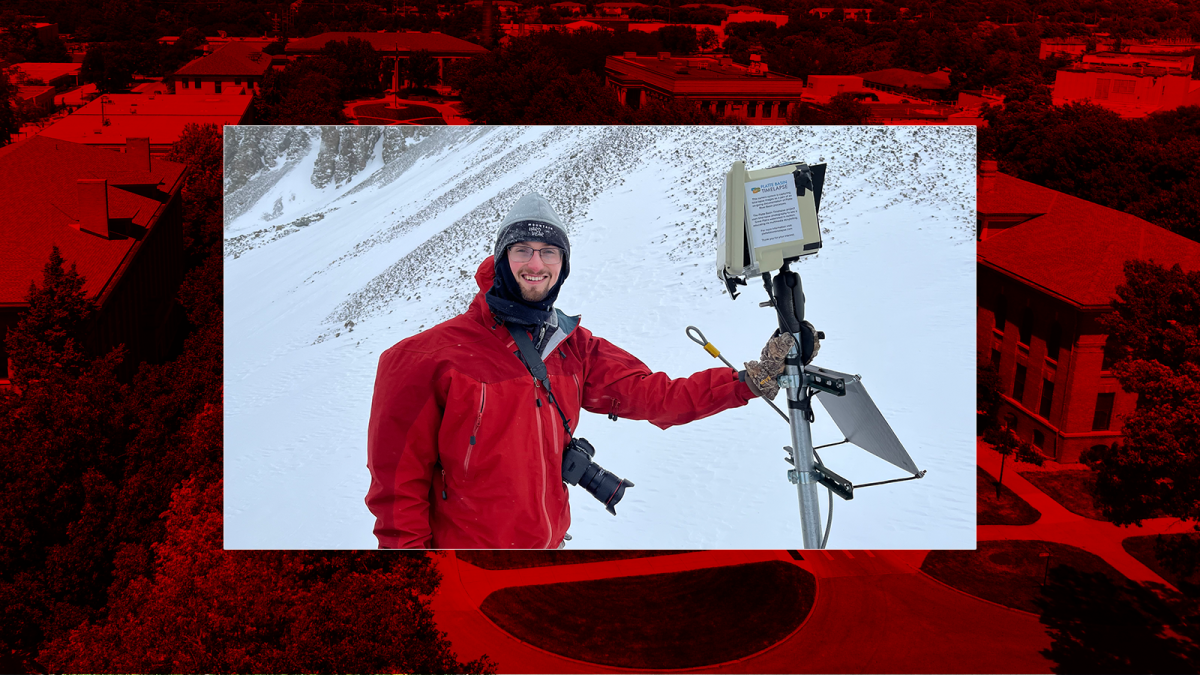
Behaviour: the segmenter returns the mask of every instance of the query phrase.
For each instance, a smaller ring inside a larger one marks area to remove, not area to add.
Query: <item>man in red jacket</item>
[[[493,255],[481,264],[475,276],[480,291],[465,313],[396,344],[380,356],[368,433],[368,467],[373,478],[365,502],[376,518],[374,532],[381,548],[560,548],[570,523],[567,486],[562,479],[563,451],[578,422],[580,409],[623,418],[647,420],[663,429],[744,405],[758,394],[731,368],[713,368],[679,380],[652,371],[636,358],[578,325],[580,319],[557,310],[552,306],[570,270],[570,247],[564,226],[545,199],[533,192],[521,198],[501,223]],[[508,325],[523,328],[544,362],[553,400],[523,362]],[[765,390],[774,389],[773,379],[784,370],[781,359],[747,364]]]

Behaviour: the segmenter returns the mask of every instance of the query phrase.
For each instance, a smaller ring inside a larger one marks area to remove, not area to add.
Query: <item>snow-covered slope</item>
[[[716,194],[721,178],[735,159],[757,169],[792,159],[829,165],[821,209],[824,249],[801,265],[808,319],[827,334],[817,363],[859,375],[926,479],[857,490],[854,501],[836,503],[829,548],[971,548],[975,544],[974,489],[974,129],[950,127],[578,127],[358,128],[295,128],[286,146],[246,127],[231,127],[239,169],[226,197],[240,205],[227,213],[225,276],[226,356],[225,543],[228,548],[373,548],[373,518],[366,509],[365,433],[378,354],[396,342],[463,311],[476,292],[473,271],[491,251],[496,226],[513,201],[532,189],[544,194],[567,223],[572,242],[572,273],[557,302],[592,330],[673,377],[720,365],[684,335],[694,324],[735,364],[755,357],[776,324],[771,310],[758,307],[766,292],[752,284],[732,303],[715,276]],[[666,432],[641,422],[584,415],[578,431],[597,447],[597,462],[634,482],[614,518],[583,491],[572,488],[572,548],[796,548],[801,543],[796,490],[786,479],[787,424],[762,402],[755,402]],[[822,452],[826,465],[857,484],[902,477],[903,472],[848,444]],[[820,406],[812,433],[817,444],[843,440]]]

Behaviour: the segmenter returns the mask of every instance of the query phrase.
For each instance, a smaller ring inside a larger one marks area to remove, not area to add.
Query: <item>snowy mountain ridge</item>
[[[396,240],[468,202],[473,205],[341,301],[325,318],[319,342],[350,321],[357,325],[388,310],[402,287],[451,283],[451,303],[434,308],[433,323],[461,313],[476,291],[472,277],[477,262],[490,253],[495,226],[516,199],[530,190],[543,193],[575,233],[574,221],[598,195],[624,182],[622,175],[656,163],[685,171],[684,180],[669,188],[682,216],[673,231],[662,235],[662,254],[674,262],[709,257],[716,240],[714,186],[729,164],[714,158],[742,155],[750,168],[794,160],[831,164],[821,211],[828,245],[836,245],[842,207],[863,195],[889,194],[886,204],[960,201],[964,194],[946,194],[933,188],[946,178],[946,166],[963,158],[944,154],[947,149],[970,147],[953,134],[921,139],[921,134],[895,127],[847,128],[817,140],[810,128],[794,127],[781,148],[778,135],[764,136],[747,126],[716,129],[613,127],[477,127],[464,131],[437,127],[416,135],[406,127],[350,127],[296,128],[270,133],[279,127],[249,127],[248,141],[230,143],[238,164],[250,164],[248,146],[259,149],[261,172],[246,179],[244,171],[228,178],[231,201],[255,200],[227,223],[226,256],[234,258],[307,227],[345,227],[348,222],[362,223],[357,242],[313,274],[325,274],[376,247]],[[396,206],[377,221],[365,221],[349,213],[326,219],[353,197],[380,199],[415,184],[420,174],[452,158],[458,168],[446,174],[437,194],[394,196]],[[276,188],[285,175],[304,172],[325,198],[293,207],[297,193]],[[290,218],[286,224],[255,228],[246,214],[260,209],[264,223]],[[960,208],[963,241],[971,234],[975,215]],[[694,280],[707,289],[717,287],[707,269]],[[870,165],[874,168],[853,175],[839,169]],[[914,152],[895,150],[913,140],[922,148]],[[973,129],[957,129],[960,136],[973,134]]]

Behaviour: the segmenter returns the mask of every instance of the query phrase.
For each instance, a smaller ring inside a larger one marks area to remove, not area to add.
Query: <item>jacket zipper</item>
[[[476,420],[469,439],[469,445],[464,460],[464,473],[467,473],[472,450],[476,443],[476,433],[480,427],[486,399],[486,383],[482,383],[480,404]]]
[[[577,401],[579,402],[581,409],[583,403],[581,387],[578,378],[576,374],[572,373],[572,377],[574,381],[576,387],[577,393]]]
[[[546,466],[544,447],[544,433],[540,410],[535,410],[535,416],[537,420],[538,428],[539,450],[539,458],[541,465],[541,477],[543,485],[543,492],[540,505],[548,530],[548,538],[545,548],[551,547],[553,536],[553,527],[546,506],[547,491]],[[535,400],[540,401],[540,392],[541,384],[535,377]]]

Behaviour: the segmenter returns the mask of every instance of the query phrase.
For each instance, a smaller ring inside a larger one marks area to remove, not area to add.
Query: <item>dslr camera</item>
[[[604,469],[592,460],[596,449],[584,438],[571,438],[563,453],[562,478],[568,484],[581,486],[594,497],[605,505],[606,510],[615,516],[615,506],[622,498],[625,492],[625,488],[635,486],[632,482],[618,477]]]

